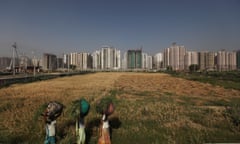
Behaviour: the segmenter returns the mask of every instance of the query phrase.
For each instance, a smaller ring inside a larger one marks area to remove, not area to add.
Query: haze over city
[[[188,50],[205,51],[217,51],[223,49],[231,51],[239,49],[240,31],[240,1],[236,0],[203,0],[199,1],[185,0],[181,1],[177,0],[119,0],[94,0],[90,1],[64,0],[20,0],[0,0],[0,18],[1,22],[0,29],[0,56],[11,56],[11,45],[15,42],[17,42],[19,52],[30,56],[34,50],[36,56],[40,56],[45,52],[60,55],[63,53],[78,52],[92,52],[98,49],[103,45],[110,45],[123,51],[143,47],[143,51],[153,54],[157,53],[170,46],[172,42],[176,42],[180,45],[184,45]]]

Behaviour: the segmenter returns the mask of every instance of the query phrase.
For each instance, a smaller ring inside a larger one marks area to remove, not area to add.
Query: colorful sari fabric
[[[111,144],[110,136],[109,131],[109,129],[107,128],[101,128],[100,132],[100,136],[98,140],[98,144]]]

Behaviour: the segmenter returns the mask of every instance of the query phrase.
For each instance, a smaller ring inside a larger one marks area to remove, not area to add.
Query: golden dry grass
[[[56,100],[62,103],[66,106],[70,104],[72,101],[83,97],[89,100],[94,100],[96,95],[98,99],[99,98],[107,93],[112,86],[114,82],[121,74],[102,73],[96,74],[83,75],[61,78],[57,78],[57,79],[38,82],[26,84],[19,84],[13,85],[7,88],[0,89],[0,107],[6,107],[5,110],[0,113],[1,121],[0,120],[1,127],[6,130],[10,133],[18,135],[22,133],[31,133],[31,128],[25,126],[33,125],[32,120],[37,110],[42,105],[50,101]],[[44,124],[40,121],[38,122],[40,128]],[[65,118],[60,118],[60,124],[64,119]]]
[[[118,85],[116,86],[121,89],[141,91],[154,91],[174,93],[178,95],[200,96],[203,97],[211,96],[215,96],[223,98],[224,97],[228,97],[229,95],[234,96],[239,96],[239,91],[235,90],[227,90],[221,87],[217,86],[213,86],[209,84],[206,84],[194,81],[191,81],[179,78],[171,77],[170,75],[164,74],[137,74],[131,75],[133,74],[129,75],[122,75],[120,81],[118,81]],[[211,94],[213,93],[214,95]]]
[[[220,106],[210,106],[204,104],[210,101],[216,101],[221,100],[228,101],[232,98],[240,98],[240,91],[237,90],[225,89],[221,87],[183,79],[172,77],[166,74],[131,73],[108,73],[99,73],[59,78],[50,80],[25,84],[18,84],[5,88],[0,89],[0,108],[2,109],[0,112],[0,128],[4,130],[4,133],[19,135],[24,134],[26,135],[31,134],[32,127],[28,125],[36,124],[40,131],[35,137],[43,139],[44,129],[43,123],[40,118],[37,118],[37,122],[35,123],[33,121],[35,115],[40,106],[52,100],[56,100],[62,103],[67,107],[69,106],[71,102],[79,98],[83,97],[90,101],[93,106],[96,100],[104,96],[108,95],[110,90],[116,90],[117,92],[116,99],[120,102],[113,116],[117,117],[123,122],[143,122],[132,126],[120,128],[116,133],[121,135],[130,131],[135,132],[139,132],[141,127],[141,131],[149,131],[148,127],[143,123],[146,121],[150,121],[155,122],[164,127],[173,129],[177,129],[183,126],[187,126],[200,131],[210,129],[206,126],[196,122],[187,115],[190,113],[202,112],[202,110],[211,110],[211,114],[203,119],[210,122],[206,125],[210,126],[220,119],[224,119],[221,112],[224,111],[224,107]],[[58,125],[67,125],[68,119],[64,115],[58,119]],[[91,110],[87,119],[89,121],[96,116],[93,108]],[[74,132],[73,128],[65,128],[65,131],[72,136]],[[195,109],[186,109],[188,106],[188,102]],[[150,132],[157,134],[158,130],[154,129]],[[175,134],[170,136],[169,135],[165,136],[170,139],[175,136]],[[62,141],[64,144],[64,139]]]

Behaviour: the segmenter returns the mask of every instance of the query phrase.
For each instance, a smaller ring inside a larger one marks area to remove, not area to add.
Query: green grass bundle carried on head
[[[83,99],[76,100],[72,102],[71,112],[71,116],[74,116],[72,117],[77,118],[79,116],[86,116],[90,108],[90,104],[86,100],[82,98]]]
[[[97,103],[96,108],[97,113],[103,114],[110,115],[114,112],[114,106],[111,98],[103,98]]]

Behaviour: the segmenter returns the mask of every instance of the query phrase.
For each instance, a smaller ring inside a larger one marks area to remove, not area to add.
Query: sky
[[[77,52],[87,52],[91,53],[101,48],[102,45],[110,45],[124,52],[131,49],[143,48],[143,51],[151,55],[161,52],[175,42],[179,45],[184,45],[187,50],[196,51],[216,51],[224,49],[230,51],[236,50],[240,49],[239,43],[240,41],[240,0],[0,0],[0,56],[11,56],[11,46],[15,41],[17,44],[18,55],[41,56],[43,52],[55,54],[60,56],[64,53]]]

